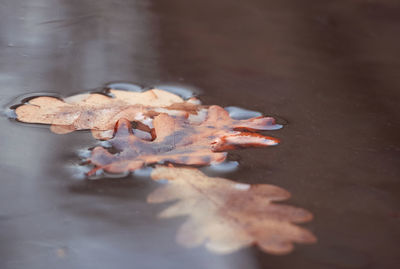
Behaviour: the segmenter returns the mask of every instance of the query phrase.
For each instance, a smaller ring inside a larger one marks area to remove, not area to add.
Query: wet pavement
[[[203,103],[242,107],[278,117],[287,123],[283,129],[268,133],[282,140],[279,146],[266,149],[249,149],[231,152],[230,159],[240,162],[235,172],[219,175],[245,183],[271,183],[289,190],[292,194],[289,204],[305,208],[314,213],[315,219],[304,226],[315,233],[320,242],[312,246],[297,245],[294,252],[285,256],[268,255],[253,247],[228,255],[220,256],[207,252],[204,248],[186,249],[174,243],[175,232],[185,218],[159,220],[154,216],[169,205],[148,205],[145,198],[158,185],[144,177],[133,176],[121,179],[81,180],[74,177],[73,167],[79,163],[78,152],[97,143],[88,132],[76,132],[66,135],[54,135],[45,127],[17,123],[4,116],[0,118],[0,184],[0,268],[254,268],[395,268],[399,266],[400,226],[399,142],[400,130],[400,56],[400,4],[396,1],[286,1],[252,0],[239,2],[225,1],[128,1],[3,0],[0,4],[0,100],[4,109],[20,97],[39,92],[65,96],[97,88],[111,81],[127,81],[146,86],[163,85],[187,87],[197,92]]]

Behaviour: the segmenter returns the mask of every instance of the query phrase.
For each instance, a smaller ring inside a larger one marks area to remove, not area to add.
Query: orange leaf
[[[91,129],[94,137],[100,139],[107,139],[112,137],[112,131],[117,121],[122,118],[128,119],[130,121],[138,121],[144,123],[149,120],[149,115],[156,115],[161,112],[173,115],[179,115],[187,117],[189,113],[196,114],[199,107],[192,99],[185,101],[180,97],[172,93],[162,90],[154,89],[143,92],[133,92],[111,89],[109,93],[111,97],[101,93],[80,94],[66,98],[63,101],[57,98],[44,96],[31,99],[25,104],[18,106],[15,110],[19,121],[31,123],[51,124],[51,130],[56,133],[63,134],[78,130]]]
[[[112,154],[102,147],[95,147],[89,159],[96,167],[88,174],[92,174],[101,169],[114,173],[118,173],[135,170],[147,164],[171,162],[176,164],[197,165],[206,165],[221,162],[226,159],[226,153],[222,151],[238,147],[256,147],[276,145],[279,141],[274,138],[250,132],[243,132],[243,130],[259,130],[276,129],[274,118],[262,117],[245,120],[235,120],[230,118],[228,112],[218,106],[211,106],[208,110],[207,119],[198,125],[193,124],[182,118],[174,118],[166,114],[161,114],[155,117],[153,122],[155,141],[144,141],[133,134],[130,122],[125,119],[119,120],[116,126],[115,135],[109,142],[120,153]]]
[[[159,215],[163,218],[170,218],[184,215],[189,217],[182,225],[177,234],[177,241],[184,246],[191,247],[203,245],[211,251],[222,254],[233,252],[241,248],[254,244],[258,245],[263,251],[273,254],[287,254],[293,249],[293,243],[316,243],[316,237],[309,231],[294,224],[310,221],[313,215],[306,210],[291,206],[279,204],[272,202],[286,200],[291,195],[283,189],[276,186],[265,184],[250,185],[237,183],[223,178],[208,177],[198,170],[191,168],[178,168],[157,166],[151,175],[154,180],[168,180],[167,183],[149,195],[147,199],[149,203],[160,203],[176,201]]]

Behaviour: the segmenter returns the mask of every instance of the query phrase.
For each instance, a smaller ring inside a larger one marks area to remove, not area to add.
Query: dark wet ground
[[[17,124],[3,116],[0,120],[0,183],[0,269],[27,268],[251,268],[396,268],[400,266],[400,186],[399,182],[400,90],[400,4],[395,0],[301,1],[292,0],[204,1],[42,0],[1,0],[0,5],[0,100],[4,107],[16,97],[35,92],[54,92],[65,96],[84,90],[96,88],[109,81],[130,81],[148,86],[167,83],[186,85],[200,90],[203,103],[238,106],[279,116],[289,122],[285,129],[270,133],[282,139],[282,144],[273,148],[236,151],[230,157],[240,161],[239,170],[224,176],[243,182],[276,184],[292,192],[291,204],[309,209],[315,214],[315,220],[305,226],[317,235],[320,243],[310,246],[298,245],[292,254],[284,256],[267,255],[255,248],[246,249],[231,255],[219,256],[207,252],[204,248],[184,249],[174,242],[175,232],[184,219],[156,220],[155,215],[168,205],[147,205],[144,199],[157,185],[144,178],[85,181],[74,179],[68,167],[78,163],[77,151],[95,144],[89,133],[79,132],[62,136],[53,134],[46,128]]]

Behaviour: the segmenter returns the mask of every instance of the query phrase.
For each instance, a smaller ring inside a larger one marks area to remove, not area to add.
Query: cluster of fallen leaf
[[[154,89],[143,92],[131,92],[111,89],[104,93],[81,94],[62,99],[44,96],[34,98],[14,109],[18,120],[23,122],[49,124],[53,132],[62,134],[78,130],[91,130],[95,139],[108,140],[111,148],[97,147],[93,149],[88,161],[95,166],[87,175],[103,171],[114,173],[133,171],[152,164],[173,164],[198,166],[223,162],[227,156],[226,150],[244,147],[260,147],[278,144],[278,140],[255,132],[261,130],[273,130],[279,128],[274,119],[269,117],[259,117],[243,120],[232,119],[227,111],[218,106],[204,106],[195,98],[185,100],[170,92]],[[177,235],[177,242],[189,247],[204,244],[211,251],[222,253],[229,253],[248,245],[257,244],[264,251],[275,254],[284,254],[291,251],[294,243],[313,243],[316,239],[310,232],[293,224],[312,220],[312,215],[306,210],[271,202],[288,199],[290,195],[287,191],[275,186],[264,184],[255,185],[239,184],[227,179],[208,177],[196,169],[157,165],[150,176],[155,180],[165,179],[169,182],[148,196],[148,202],[155,203],[179,200],[159,215],[163,217],[188,216],[188,220],[183,224]]]

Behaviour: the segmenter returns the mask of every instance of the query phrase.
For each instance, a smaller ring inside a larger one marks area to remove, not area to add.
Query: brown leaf
[[[31,99],[28,103],[18,106],[15,110],[19,121],[31,123],[51,124],[51,130],[56,133],[63,134],[78,130],[91,129],[95,138],[106,139],[111,137],[116,123],[119,119],[124,118],[130,121],[146,122],[149,114],[157,115],[161,112],[175,115],[188,116],[188,113],[197,113],[198,107],[192,98],[192,100],[185,101],[180,97],[172,93],[162,90],[154,89],[143,92],[133,92],[111,89],[109,92],[113,97],[98,93],[84,94],[75,95],[61,100],[57,98],[44,96]]]
[[[217,253],[230,253],[247,246],[254,244],[258,245],[263,251],[273,254],[285,254],[293,250],[293,243],[313,243],[317,240],[312,233],[305,229],[293,224],[310,221],[313,215],[306,210],[291,206],[273,203],[274,202],[288,199],[290,195],[287,191],[276,186],[265,184],[250,185],[237,183],[223,178],[208,177],[198,170],[191,168],[177,168],[159,166],[153,170],[151,175],[154,180],[167,180],[166,184],[153,192],[148,197],[148,203],[155,203],[176,201],[158,216],[168,218],[180,216],[188,216],[187,220],[181,226],[177,234],[177,241],[184,246],[189,247],[204,245],[208,249]]]
[[[166,114],[161,114],[155,117],[153,122],[155,141],[146,141],[134,136],[129,120],[123,119],[118,121],[114,138],[110,140],[111,145],[120,153],[112,154],[102,147],[97,147],[93,150],[89,161],[96,166],[89,174],[93,174],[100,169],[114,173],[118,173],[135,170],[147,164],[170,162],[178,164],[195,165],[206,165],[211,163],[222,162],[226,157],[226,153],[222,151],[239,147],[248,147],[269,146],[278,144],[278,139],[250,132],[242,132],[246,130],[261,130],[276,129],[274,118],[261,117],[244,120],[235,120],[230,118],[228,112],[218,106],[211,106],[208,110],[207,119],[198,125],[193,124],[182,118],[174,118]]]

